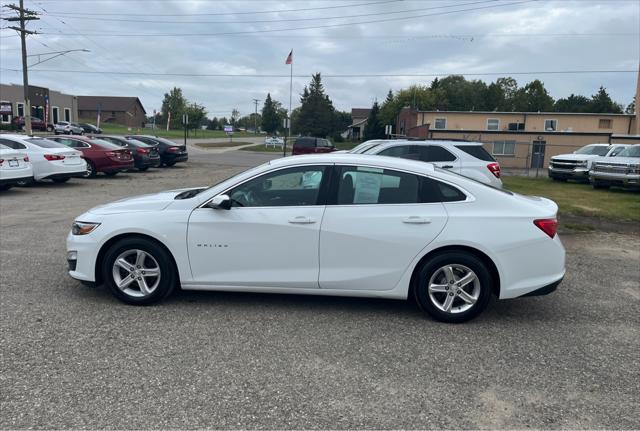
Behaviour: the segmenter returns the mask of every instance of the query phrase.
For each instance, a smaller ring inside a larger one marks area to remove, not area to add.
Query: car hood
[[[640,165],[640,158],[636,157],[608,157],[606,158],[602,158],[597,160],[598,163],[602,163],[620,165]]]
[[[201,188],[200,186],[195,188],[188,188],[165,191],[157,193],[126,198],[103,205],[92,208],[88,212],[93,214],[104,215],[134,212],[148,212],[161,211],[168,207],[171,203],[175,201],[176,196],[183,192]]]
[[[595,155],[589,155],[569,153],[570,154],[565,154],[557,155],[550,158],[553,160],[559,159],[562,160],[568,160],[579,161],[594,160],[602,157],[603,156]]]

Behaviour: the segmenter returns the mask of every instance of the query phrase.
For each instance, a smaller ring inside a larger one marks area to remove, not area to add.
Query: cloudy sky
[[[27,38],[29,54],[86,48],[90,52],[74,52],[35,66],[30,71],[30,83],[77,95],[139,96],[148,112],[160,108],[164,92],[177,85],[189,100],[205,105],[211,117],[229,116],[234,107],[244,115],[254,112],[253,98],[263,101],[268,92],[287,107],[289,100],[289,66],[283,64],[291,48],[294,52],[293,108],[313,72],[322,72],[326,90],[339,110],[370,106],[374,99],[383,100],[389,89],[397,90],[415,83],[429,84],[436,74],[462,74],[471,79],[496,80],[492,73],[512,74],[521,85],[538,77],[556,99],[576,92],[589,96],[604,85],[615,100],[627,106],[635,92],[637,73],[542,74],[529,72],[578,71],[637,71],[640,60],[640,0],[327,0],[321,1],[199,0],[25,0],[25,6],[42,14],[27,27],[41,33]],[[21,83],[19,39],[11,29],[0,31],[1,83]],[[11,14],[3,8],[2,18]]]

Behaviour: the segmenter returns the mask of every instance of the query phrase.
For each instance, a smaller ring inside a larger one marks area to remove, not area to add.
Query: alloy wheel
[[[145,251],[137,249],[132,249],[122,253],[115,259],[112,269],[113,280],[118,289],[131,297],[142,298],[150,296],[156,289],[160,282],[161,274],[161,270],[156,260],[152,255]]]
[[[429,280],[428,285],[428,293],[430,301],[440,310],[444,312],[453,314],[462,313],[472,308],[479,299],[481,291],[481,285],[478,276],[469,268],[463,265],[457,264],[452,264],[441,267],[435,271]]]
[[[91,163],[86,163],[87,167],[86,172],[83,176],[86,178],[92,177],[94,173],[93,166]]]

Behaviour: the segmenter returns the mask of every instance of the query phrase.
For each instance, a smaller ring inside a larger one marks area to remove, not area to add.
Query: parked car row
[[[561,154],[551,158],[548,170],[549,177],[559,181],[574,180],[591,183],[594,188],[607,188],[613,186],[628,188],[640,188],[640,145],[613,144],[589,144],[569,154]]]
[[[14,185],[25,186],[35,181],[50,180],[61,183],[75,177],[95,177],[99,172],[112,177],[120,172],[136,169],[146,171],[149,167],[172,166],[176,163],[188,160],[188,154],[185,147],[157,137],[144,135],[135,137],[58,135],[45,137],[38,137],[13,134],[2,134],[0,138],[0,190],[6,190]]]
[[[59,121],[55,124],[51,123],[47,123],[38,117],[32,116],[31,119],[31,126],[34,131],[46,131],[53,132],[56,134],[73,134],[78,135],[85,134],[101,134],[102,130],[98,127],[94,125],[86,123],[78,123],[66,121]],[[12,119],[13,127],[17,130],[25,130],[25,116],[17,116]]]

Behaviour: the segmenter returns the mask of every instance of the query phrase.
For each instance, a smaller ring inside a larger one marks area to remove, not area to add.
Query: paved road
[[[103,289],[86,288],[66,276],[64,239],[75,216],[93,205],[133,194],[209,183],[267,159],[269,155],[241,151],[218,155],[195,155],[185,166],[92,180],[74,180],[64,185],[46,185],[6,192],[0,198],[0,428],[10,428],[454,428],[640,428],[639,390],[640,372],[640,238],[617,234],[595,233],[563,236],[568,252],[568,274],[559,291],[550,296],[493,303],[486,314],[466,325],[443,325],[424,317],[412,303],[385,300],[251,294],[178,292],[161,305],[144,308],[121,305]]]

